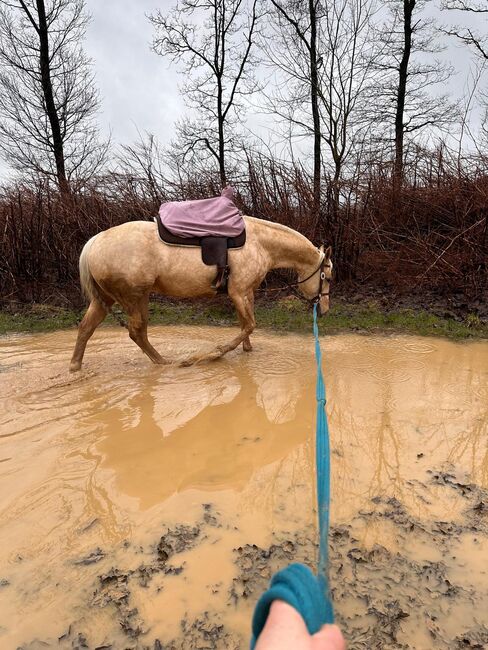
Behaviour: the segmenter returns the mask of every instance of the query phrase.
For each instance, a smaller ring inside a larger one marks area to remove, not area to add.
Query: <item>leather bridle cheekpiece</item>
[[[317,272],[320,272],[320,276],[319,287],[317,295],[313,298],[307,300],[313,304],[318,303],[323,296],[329,296],[329,289],[325,292],[322,291],[324,281],[327,280],[324,268],[331,268],[330,264],[325,267],[326,255],[324,251],[322,259],[318,267],[308,276],[304,279],[289,285],[290,287],[297,286],[307,281],[313,277]],[[305,298],[299,294],[301,298]]]

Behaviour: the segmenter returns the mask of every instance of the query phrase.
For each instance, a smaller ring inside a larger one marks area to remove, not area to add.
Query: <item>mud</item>
[[[317,558],[313,468],[314,390],[313,346],[310,337],[257,334],[253,354],[234,353],[220,362],[201,368],[151,367],[119,330],[104,330],[88,346],[85,369],[75,377],[67,372],[73,332],[11,337],[0,340],[0,572],[0,647],[8,649],[69,648],[126,649],[247,648],[252,608],[274,571],[294,560],[314,567]],[[488,343],[461,344],[409,337],[364,337],[344,335],[323,340],[332,444],[333,495],[330,549],[330,577],[337,618],[346,633],[349,649],[443,648],[488,648],[488,357]],[[229,337],[233,331],[202,328],[153,328],[155,346],[177,360],[215,344],[215,337]]]

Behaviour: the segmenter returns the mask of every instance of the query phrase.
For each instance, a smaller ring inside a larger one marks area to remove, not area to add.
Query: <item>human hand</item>
[[[256,643],[255,650],[346,650],[344,639],[338,627],[334,625],[326,625],[317,633],[311,636],[302,618],[293,607],[282,601],[277,600],[272,603],[266,623]]]

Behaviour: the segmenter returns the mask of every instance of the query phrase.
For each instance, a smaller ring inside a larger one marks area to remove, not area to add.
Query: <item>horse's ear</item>
[[[320,253],[323,253],[324,251],[324,244],[323,244],[318,248],[320,249],[318,249]]]
[[[331,258],[332,249],[329,245],[325,251],[325,258],[326,260],[330,260]],[[321,248],[322,252],[324,248],[324,246],[323,245]]]

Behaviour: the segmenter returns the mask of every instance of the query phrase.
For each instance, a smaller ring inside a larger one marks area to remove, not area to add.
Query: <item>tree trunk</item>
[[[220,180],[222,188],[226,187],[227,182],[225,168],[225,146],[224,127],[223,104],[223,94],[221,78],[218,79],[217,96],[217,108],[218,130],[218,156]]]
[[[317,24],[315,0],[309,0],[309,9],[311,30],[310,43],[310,65],[311,87],[311,101],[313,124],[314,141],[313,160],[313,212],[317,224],[319,219],[321,191],[321,138],[320,117],[318,105],[318,84],[317,45]]]
[[[46,110],[51,128],[54,158],[55,157],[56,171],[59,188],[62,193],[70,193],[70,188],[66,175],[65,166],[63,140],[59,119],[55,104],[51,79],[48,30],[44,0],[36,0],[37,9],[39,21],[40,59],[41,82],[46,106]]]
[[[409,61],[411,55],[412,43],[412,14],[417,0],[404,0],[404,45],[402,57],[399,68],[399,78],[395,124],[395,157],[394,180],[396,184],[401,185],[403,178],[404,127],[404,114],[407,82]]]

